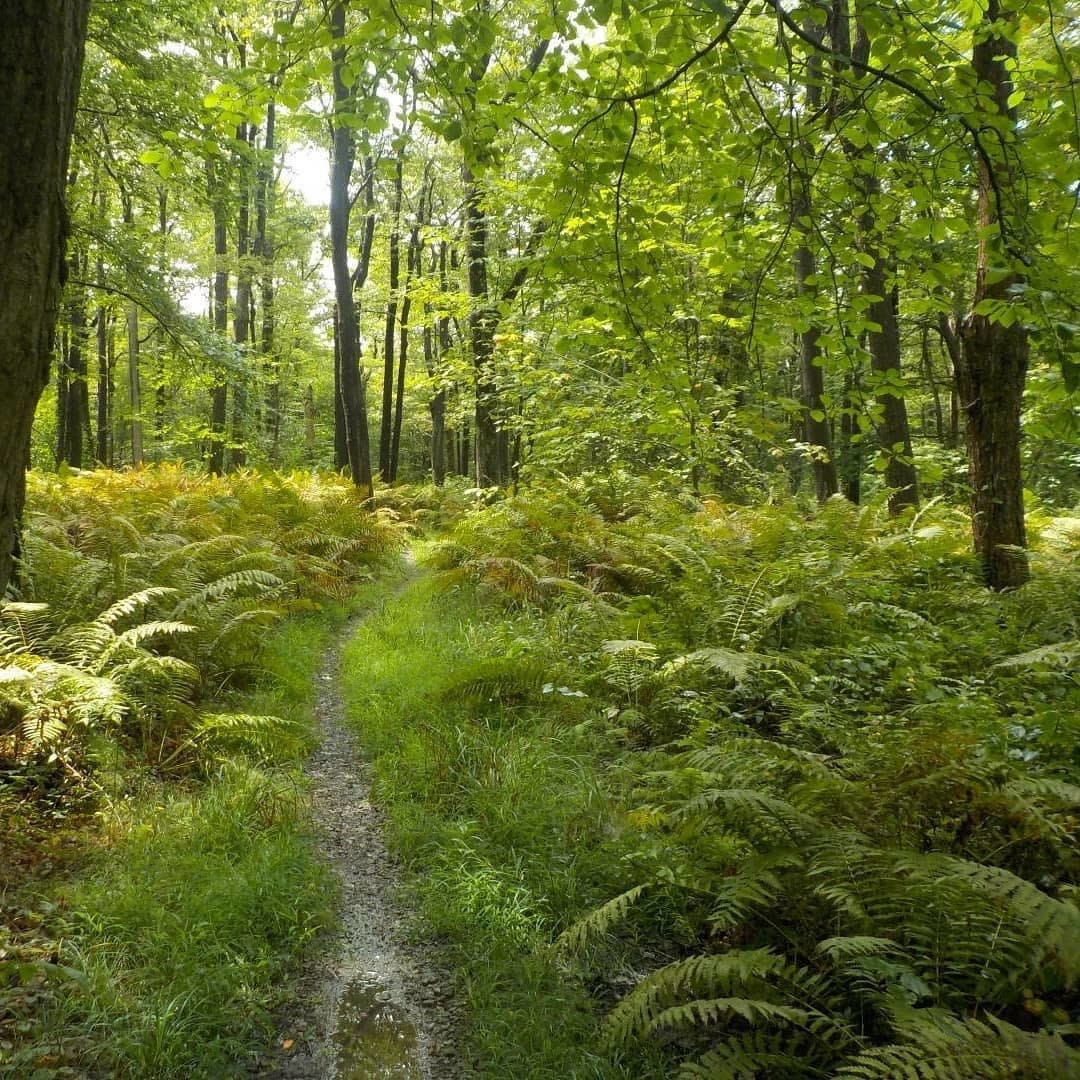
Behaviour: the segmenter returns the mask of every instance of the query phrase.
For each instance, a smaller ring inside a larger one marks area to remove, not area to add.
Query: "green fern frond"
[[[864,935],[829,937],[816,944],[816,951],[827,957],[833,962],[840,962],[855,958],[874,956],[894,955],[905,951],[894,941],[887,938]]]
[[[223,751],[248,753],[269,760],[295,756],[297,749],[307,741],[308,733],[304,725],[294,720],[278,716],[235,713],[201,713],[192,725],[189,738],[191,742],[206,751]]]
[[[1080,668],[1080,640],[1070,640],[1045,645],[1001,660],[994,664],[994,668],[1049,668],[1059,670],[1073,671]]]
[[[50,605],[41,603],[7,602],[0,605],[0,634],[2,638],[3,648],[7,651],[36,651],[52,632],[52,623],[53,613]]]
[[[440,692],[440,697],[447,702],[475,705],[496,702],[503,704],[517,703],[535,699],[538,695],[547,670],[534,661],[518,657],[498,657],[478,660],[463,666],[453,673]]]
[[[809,1022],[810,1014],[803,1009],[757,999],[737,997],[708,999],[698,999],[668,1007],[652,1018],[644,1030],[646,1034],[655,1035],[667,1029],[694,1028],[718,1024],[729,1019],[733,1014],[753,1025],[779,1023],[803,1026]]]
[[[865,1050],[835,1072],[836,1080],[1014,1080],[1018,1076],[1030,1080],[1076,1080],[1080,1075],[1080,1054],[1057,1036],[1024,1032],[995,1017],[988,1024],[977,1019],[931,1014],[923,1018],[911,1019],[903,1032],[908,1041],[903,1044]]]
[[[95,621],[105,626],[114,627],[117,622],[159,599],[177,594],[175,588],[154,586],[133,593],[117,601],[99,615]]]
[[[790,1029],[779,1032],[756,1028],[727,1038],[697,1060],[682,1063],[678,1076],[679,1080],[770,1080],[781,1077],[787,1078],[810,1077],[823,1079],[827,1074],[816,1061],[810,1036]]]
[[[637,885],[613,898],[594,910],[563,932],[557,940],[556,945],[560,950],[573,951],[583,948],[587,943],[602,937],[615,925],[624,921],[633,907],[650,886],[646,883]]]
[[[783,967],[783,958],[767,949],[733,951],[716,955],[697,956],[669,964],[653,972],[616,1005],[604,1022],[609,1036],[613,1042],[625,1042],[647,1032],[656,1018],[672,1007],[679,997],[711,991],[734,997],[736,991],[752,987],[760,990],[767,985],[766,977]]]

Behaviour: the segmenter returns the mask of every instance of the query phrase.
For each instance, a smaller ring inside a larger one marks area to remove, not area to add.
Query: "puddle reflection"
[[[407,1017],[403,1008],[391,1000],[389,992],[375,982],[360,978],[349,984],[340,1001],[333,1041],[336,1048],[336,1080],[420,1080],[420,1071],[416,1053],[417,1035],[415,1026]]]

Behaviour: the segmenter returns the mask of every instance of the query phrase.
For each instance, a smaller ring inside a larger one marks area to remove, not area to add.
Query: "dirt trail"
[[[407,916],[394,896],[401,874],[383,843],[383,817],[370,800],[370,770],[345,723],[339,676],[342,648],[368,614],[352,622],[325,655],[317,677],[320,744],[304,767],[311,783],[312,809],[321,852],[341,882],[341,928],[308,964],[299,981],[297,1010],[280,1022],[276,1048],[253,1064],[252,1075],[278,1080],[453,1080],[459,1075],[454,1044],[457,1023],[448,974],[432,965],[424,945],[406,941]],[[413,578],[408,579],[386,603],[394,603]]]

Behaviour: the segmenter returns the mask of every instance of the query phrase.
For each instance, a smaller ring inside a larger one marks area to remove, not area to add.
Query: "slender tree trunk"
[[[62,403],[63,416],[61,428],[62,434],[60,460],[74,468],[83,468],[84,437],[89,431],[89,402],[87,380],[87,360],[88,332],[86,316],[86,296],[83,288],[71,288],[68,305],[69,330],[64,365],[66,378]],[[84,271],[77,259],[74,263],[77,275]]]
[[[831,433],[824,400],[823,354],[820,345],[821,328],[813,320],[799,336],[799,368],[803,407],[803,436],[810,449],[811,468],[817,501],[822,504],[839,490]],[[794,259],[796,295],[816,304],[817,298],[815,254],[811,246],[813,210],[809,166],[794,168],[791,212],[800,241]],[[806,92],[807,113],[814,114],[821,106],[821,84],[820,57],[811,57]],[[807,157],[812,151],[807,141],[801,141],[801,153]],[[807,31],[817,37],[821,30],[809,23]]]
[[[333,156],[331,174],[330,223],[333,267],[340,333],[341,391],[351,474],[354,484],[371,498],[374,494],[370,455],[366,393],[360,367],[360,339],[352,276],[348,264],[350,206],[349,187],[355,155],[354,131],[346,123],[335,122],[333,133]],[[346,3],[342,0],[335,0],[330,10],[330,32],[335,43],[332,53],[335,110],[342,113],[350,111],[356,95],[355,83],[346,85],[344,73],[348,50],[344,44]]]
[[[465,192],[467,282],[470,304],[468,321],[474,372],[475,404],[475,481],[478,487],[496,486],[504,481],[508,472],[502,453],[497,422],[498,385],[494,373],[494,340],[496,318],[490,307],[487,268],[488,221],[481,188],[467,164],[462,169]]]
[[[210,189],[214,227],[215,270],[212,293],[212,318],[214,329],[223,342],[228,330],[228,300],[229,296],[228,245],[226,210],[221,180],[214,175],[211,166]],[[225,437],[228,389],[225,373],[219,370],[215,373],[215,382],[211,390],[209,471],[213,475],[222,475],[225,465]]]
[[[252,252],[261,266],[260,281],[261,320],[260,350],[263,369],[267,383],[266,404],[266,430],[270,440],[270,461],[276,464],[280,459],[282,391],[280,364],[276,355],[275,331],[276,325],[273,245],[268,233],[268,222],[272,207],[274,166],[276,147],[276,102],[271,98],[267,105],[264,141],[257,179],[256,196],[256,231]]]
[[[1013,164],[1016,112],[1008,105],[1012,87],[1008,66],[1017,56],[1015,41],[1016,10],[998,0],[986,0],[985,29],[977,36],[972,65],[980,86],[992,87],[994,104],[984,134],[987,157],[979,158],[978,219],[980,232],[977,273],[972,312],[964,320],[956,379],[961,406],[965,412],[974,548],[981,560],[986,583],[996,590],[1020,586],[1028,580],[1020,441],[1022,400],[1029,358],[1028,335],[1021,318],[1009,324],[977,312],[982,301],[1009,302],[1012,288],[1023,281],[1017,270],[990,278],[991,263],[1017,264],[1017,257],[1000,243],[1006,230],[1015,241],[1025,242],[1026,198]],[[992,123],[995,135],[987,135]]]
[[[379,470],[384,482],[393,481],[392,438],[394,398],[395,344],[398,293],[400,282],[400,226],[403,186],[403,151],[400,151],[396,160],[393,194],[391,208],[391,229],[389,239],[389,280],[385,322],[383,358],[383,383],[379,454]]]
[[[138,306],[132,302],[127,305],[126,315],[128,364],[127,368],[130,411],[131,449],[131,464],[136,467],[142,466],[144,459],[142,411],[140,369],[139,314]]]
[[[113,463],[111,429],[112,373],[110,361],[109,336],[109,311],[103,306],[99,306],[96,311],[95,324],[97,363],[97,425],[96,448],[97,460],[107,468],[111,468]],[[104,263],[99,257],[97,267],[98,283],[104,283]]]
[[[251,207],[250,155],[243,151],[237,172],[239,188],[236,240],[237,267],[236,288],[233,323],[234,340],[238,356],[247,359],[251,326],[252,284],[250,215]],[[246,363],[234,379],[230,442],[228,450],[228,467],[230,471],[242,467],[246,461],[245,443],[247,419]],[[241,122],[236,134],[237,142],[249,148],[254,138],[254,130],[245,122]],[[241,50],[240,69],[246,68],[246,58]]]

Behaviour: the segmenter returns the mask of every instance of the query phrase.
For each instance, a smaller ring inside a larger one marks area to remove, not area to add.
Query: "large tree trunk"
[[[1000,131],[1007,120],[1010,134],[985,137],[986,155],[979,158],[978,221],[980,232],[977,274],[972,313],[964,320],[956,373],[958,393],[967,418],[966,438],[968,453],[974,547],[981,560],[986,584],[995,589],[1017,587],[1028,580],[1020,443],[1022,399],[1029,357],[1028,335],[1020,319],[1008,325],[978,313],[978,306],[985,300],[1007,302],[1021,278],[1015,271],[990,281],[990,263],[1015,262],[1015,256],[1000,250],[1001,228],[1006,225],[1013,236],[1023,239],[1027,197],[1018,189],[1010,144],[1017,115],[1008,102],[1012,87],[1007,65],[1017,58],[1015,42],[1000,30],[1013,28],[1017,14],[996,0],[988,0],[985,16],[986,28],[977,38],[973,53],[973,68],[980,84],[993,88],[994,131]],[[1001,220],[1002,209],[1010,216],[1006,223]]]
[[[29,463],[31,428],[36,405],[47,382],[63,273],[62,268],[68,223],[63,201],[74,115],[83,60],[88,0],[5,0],[0,6],[0,167],[0,367],[0,569],[0,597],[12,576],[18,526],[25,499],[25,471]]]
[[[352,276],[349,271],[348,256],[350,210],[349,186],[355,155],[354,133],[348,124],[335,122],[333,133],[333,155],[331,175],[330,218],[333,269],[338,313],[341,393],[351,474],[354,484],[370,497],[374,495],[370,455],[366,394],[360,368],[360,339]],[[348,50],[343,44],[335,44],[332,53],[335,108],[341,112],[349,111],[355,96],[355,85],[346,85],[344,71]],[[345,35],[345,0],[336,0],[330,11],[330,28],[333,41],[341,43]]]

